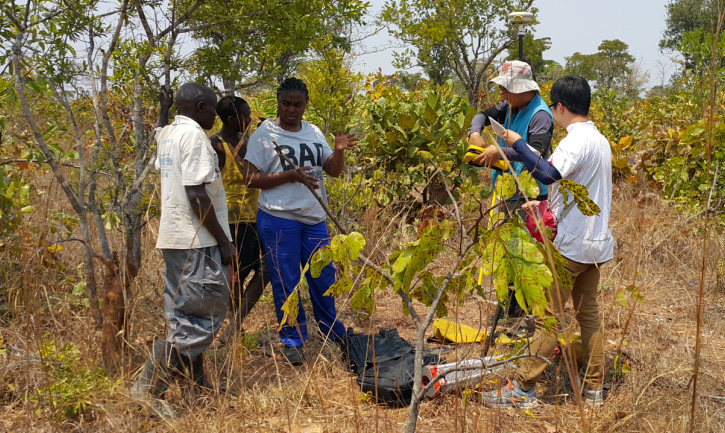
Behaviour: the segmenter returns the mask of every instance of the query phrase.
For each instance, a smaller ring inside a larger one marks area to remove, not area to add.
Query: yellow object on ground
[[[460,324],[444,319],[436,319],[433,324],[434,337],[441,342],[449,342],[457,344],[484,343],[487,336],[487,330],[474,328],[469,326]],[[561,333],[558,337],[559,344],[563,348],[568,347],[573,352],[578,365],[585,365],[583,361],[582,343],[580,334],[570,333]],[[523,339],[513,339],[504,333],[501,333],[496,339],[496,344],[501,345],[514,345]]]
[[[481,330],[465,325],[460,325],[444,319],[436,319],[433,325],[434,337],[440,341],[446,341],[459,344],[464,343],[483,343],[487,334],[486,328]]]
[[[466,325],[457,324],[457,323],[443,319],[436,319],[433,324],[434,337],[441,342],[449,342],[457,344],[484,343],[487,336],[487,330],[474,328]],[[496,344],[505,345],[514,345],[519,339],[513,339],[502,333],[496,339]]]

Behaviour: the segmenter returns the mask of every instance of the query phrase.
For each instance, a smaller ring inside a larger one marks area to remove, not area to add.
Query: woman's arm
[[[313,167],[298,167],[295,169],[271,173],[262,172],[255,166],[247,160],[244,161],[244,177],[248,188],[269,189],[291,182],[299,182],[304,183],[304,178],[317,188],[319,188],[318,179],[307,174],[307,171],[313,169]]]
[[[341,131],[338,130],[335,140],[335,151],[327,160],[324,165],[324,169],[327,174],[333,177],[338,177],[342,172],[344,168],[345,151],[354,148],[359,140],[356,134],[343,135]]]

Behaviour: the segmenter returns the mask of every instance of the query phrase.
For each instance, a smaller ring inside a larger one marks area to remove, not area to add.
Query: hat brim
[[[524,93],[529,91],[533,91],[540,92],[540,88],[536,82],[532,80],[523,78],[511,78],[503,76],[498,76],[488,81],[497,84],[503,87],[508,91],[512,93]]]

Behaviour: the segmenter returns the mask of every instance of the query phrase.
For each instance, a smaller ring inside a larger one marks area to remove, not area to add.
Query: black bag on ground
[[[369,392],[374,398],[377,394],[378,401],[394,406],[405,406],[410,404],[413,387],[413,379],[415,367],[415,352],[413,346],[399,336],[397,329],[387,330],[382,330],[376,335],[366,335],[356,334],[351,328],[348,332],[348,351],[349,369],[358,375],[357,382],[363,392]],[[436,354],[424,354],[423,365],[440,363],[440,357]]]

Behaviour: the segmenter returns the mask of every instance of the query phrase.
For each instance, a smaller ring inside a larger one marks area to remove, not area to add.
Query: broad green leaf
[[[553,317],[548,316],[544,318],[544,329],[548,332],[555,332],[555,328],[554,327],[558,324],[558,320],[557,319]]]
[[[358,232],[352,232],[344,238],[344,243],[348,254],[351,260],[358,260],[360,253],[365,249],[366,242],[362,234]]]
[[[392,272],[397,274],[404,272],[409,263],[412,258],[413,251],[409,248],[404,249],[406,250],[396,252],[391,255],[390,259],[394,261],[391,267]]]
[[[310,272],[313,278],[319,278],[320,275],[323,268],[329,264],[330,264],[333,258],[333,252],[330,246],[325,245],[317,250],[313,255],[310,262]]]
[[[544,263],[544,258],[543,256],[535,244],[530,241],[528,238],[512,238],[505,242],[508,253],[528,262],[537,263]]]
[[[404,113],[400,113],[398,117],[398,123],[401,128],[408,129],[412,129],[415,124],[415,122],[413,118],[410,114]]]
[[[374,299],[372,295],[372,290],[370,286],[363,285],[359,290],[354,293],[351,299],[351,307],[354,311],[358,311],[362,309],[366,310],[370,313],[374,313],[375,306]]]
[[[510,173],[506,173],[496,179],[496,195],[499,200],[502,200],[506,198],[510,198],[514,196],[517,190],[514,178]]]
[[[531,198],[529,199],[535,198],[539,195],[540,191],[537,183],[528,171],[523,171],[518,177],[519,182],[521,186],[521,190],[525,193],[526,197]]]
[[[498,302],[504,305],[508,304],[509,295],[508,293],[509,281],[510,283],[508,270],[510,265],[506,264],[504,266],[500,267],[493,281],[494,287],[498,298]]]
[[[528,239],[528,235],[526,230],[519,226],[509,221],[501,226],[497,231],[500,240],[505,242],[511,239]]]
[[[506,249],[500,242],[493,242],[487,246],[482,259],[481,269],[482,269],[484,275],[489,276],[495,273],[503,262],[506,253]]]
[[[426,122],[428,125],[432,125],[438,120],[439,116],[435,109],[429,104],[431,103],[426,103],[425,106],[425,111],[423,117]]]
[[[583,186],[568,180],[559,181],[561,187],[559,190],[563,195],[564,203],[569,203],[568,197],[570,192],[578,208],[581,213],[586,216],[593,216],[600,213],[600,208],[592,201],[586,188]]]
[[[344,293],[349,292],[352,288],[353,284],[349,277],[345,276],[339,279],[325,292],[323,296],[338,296]]]
[[[294,325],[296,322],[299,310],[299,291],[295,289],[290,295],[284,303],[281,308],[284,314],[282,320],[281,320],[279,329],[281,330],[285,324],[290,325]]]
[[[617,300],[621,306],[623,308],[627,308],[627,301],[626,297],[625,290],[622,290],[618,292],[617,296]]]

